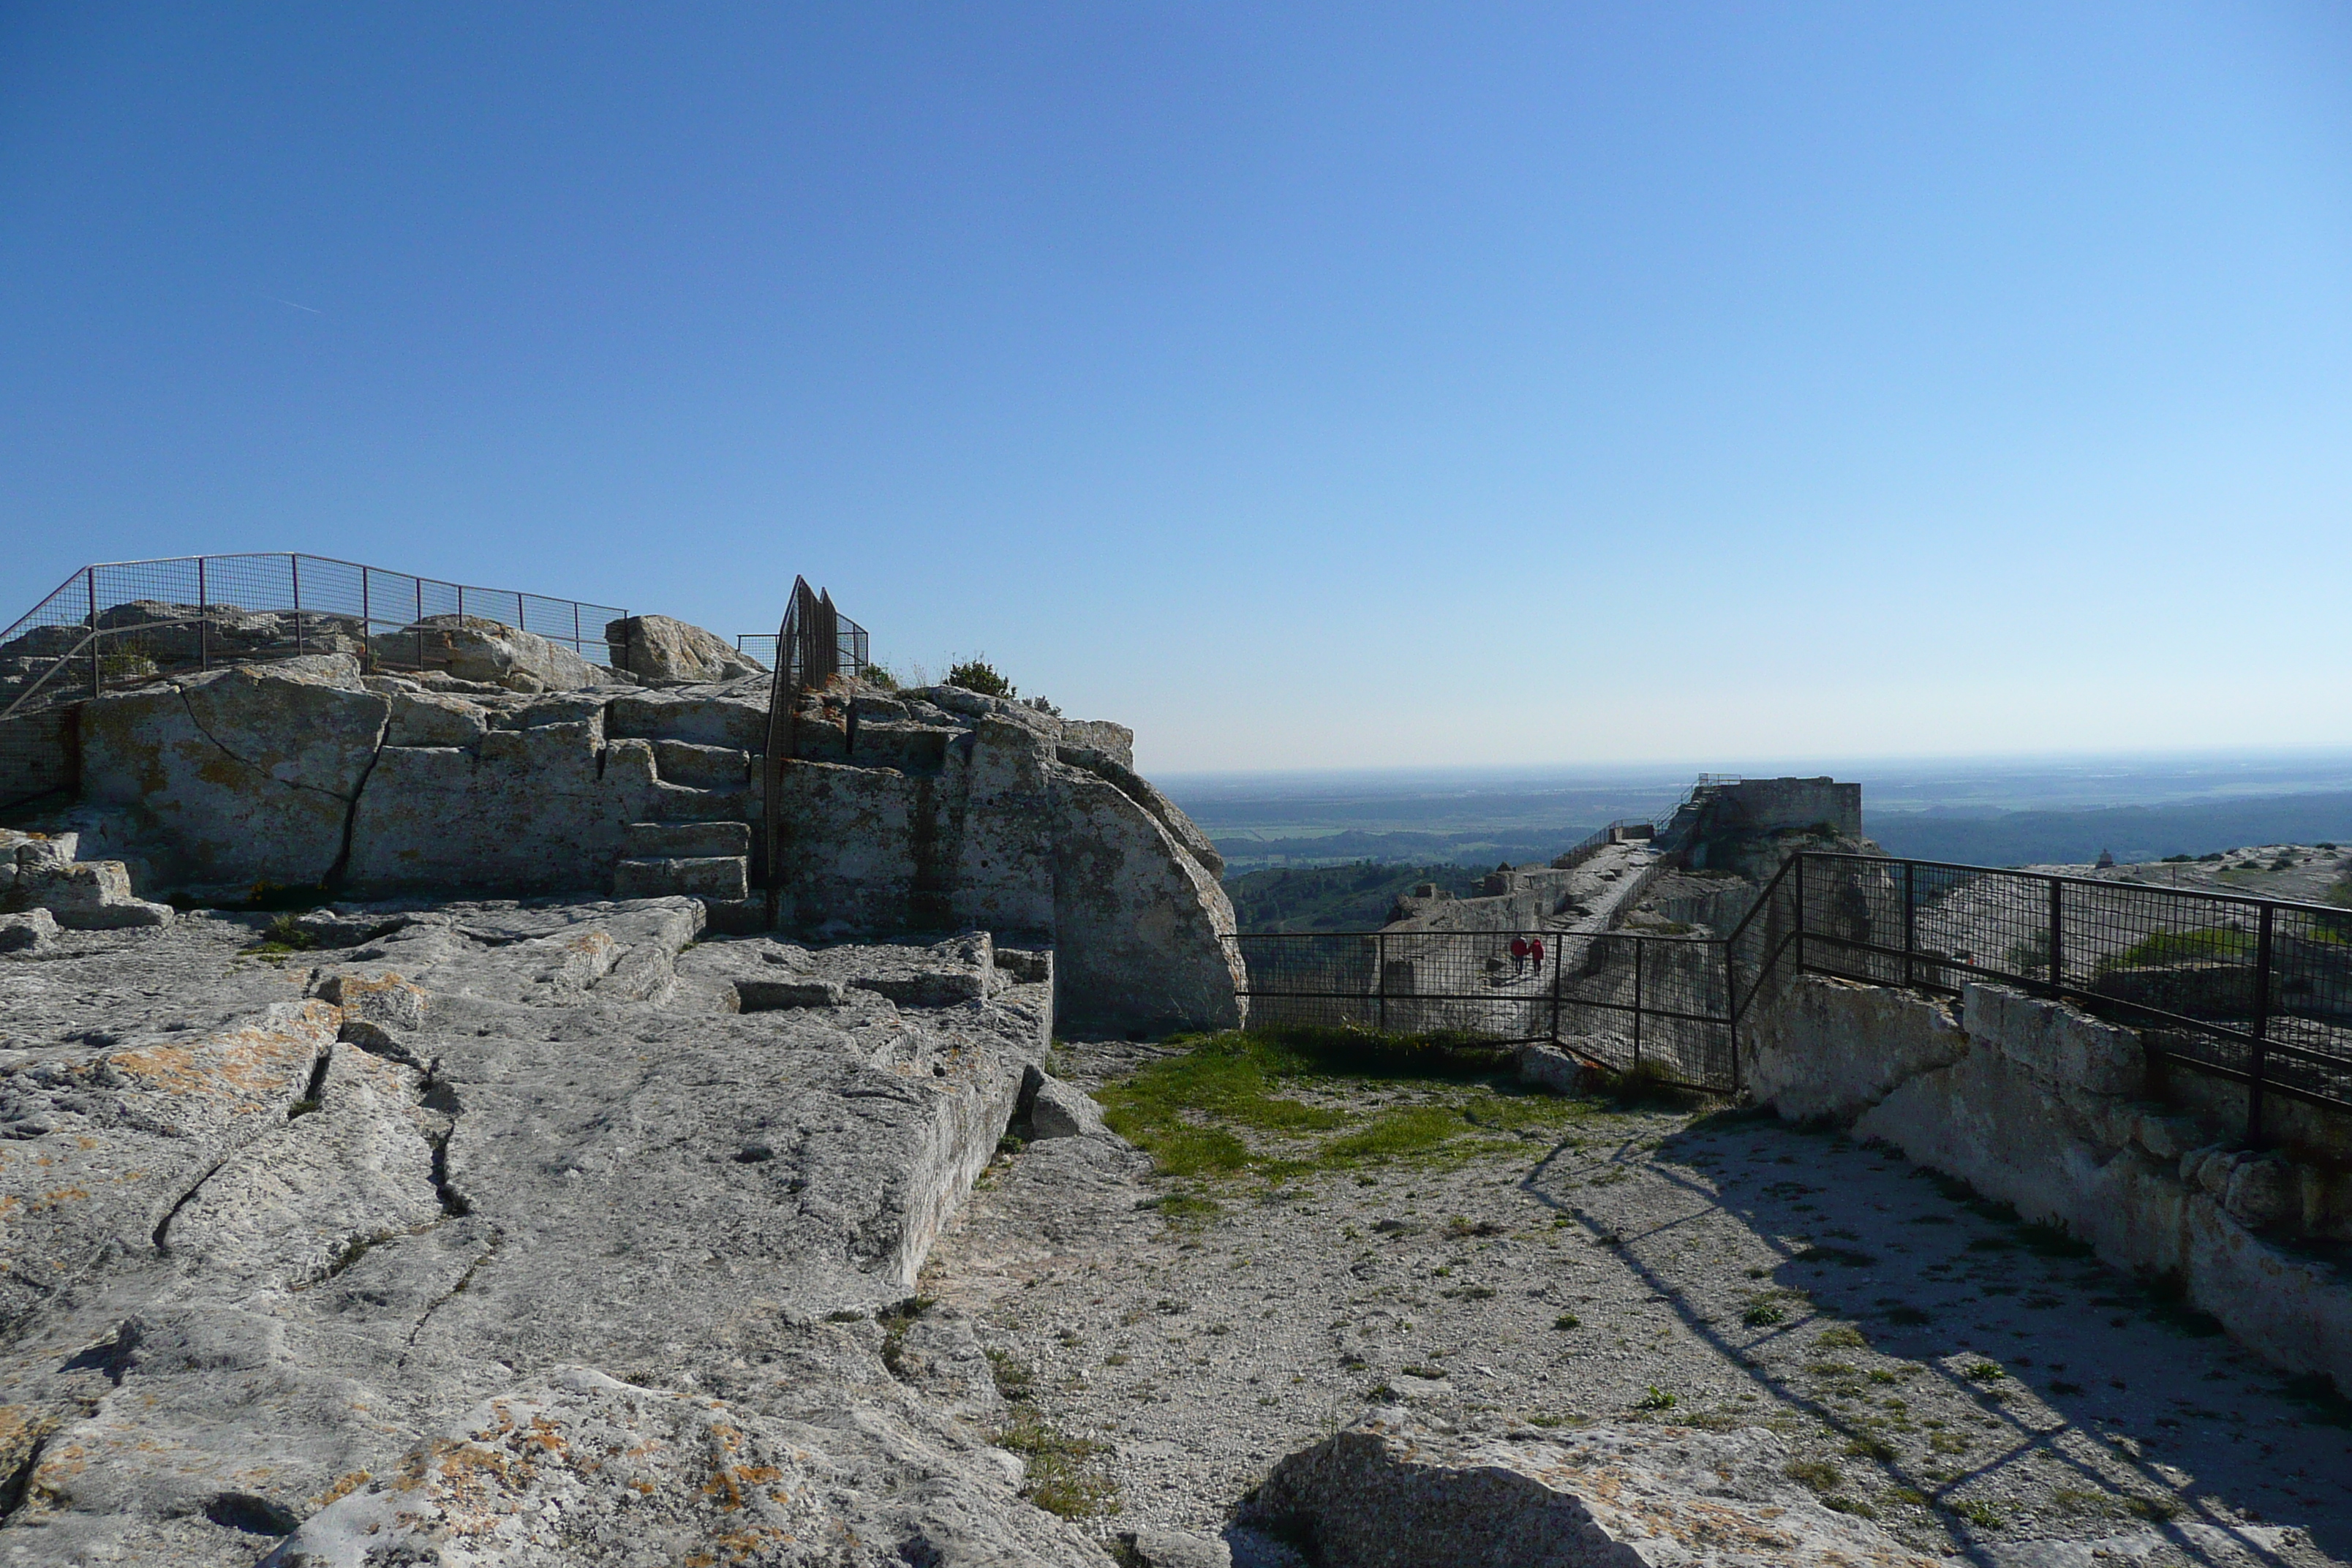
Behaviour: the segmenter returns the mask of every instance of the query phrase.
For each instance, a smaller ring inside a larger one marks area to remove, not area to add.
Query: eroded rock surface
[[[1074,1563],[1101,1559],[1065,1525],[1024,1503],[979,1409],[931,1398],[887,1366],[881,1310],[904,1298],[934,1234],[993,1151],[1050,1028],[1050,986],[998,972],[984,933],[923,947],[830,948],[709,938],[694,900],[326,910],[298,922],[319,949],[254,957],[255,920],[193,916],[164,931],[64,934],[50,950],[0,960],[0,1563]],[[742,1010],[739,988],[781,972],[833,983],[816,1004]],[[951,1383],[959,1354],[945,1324],[929,1331],[925,1363]]]

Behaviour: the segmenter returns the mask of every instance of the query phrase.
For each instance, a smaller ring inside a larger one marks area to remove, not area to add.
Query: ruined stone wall
[[[2114,1266],[2179,1279],[2197,1305],[2219,1319],[2238,1340],[2290,1370],[2325,1373],[2352,1391],[2352,1289],[2299,1244],[2352,1238],[2352,1172],[2314,1149],[2258,1152],[2232,1146],[2228,1128],[2197,1112],[2210,1094],[2168,1092],[2174,1074],[2152,1076],[2140,1036],[2065,1005],[1998,986],[1969,985],[1956,1005],[1913,992],[1803,975],[1741,1036],[1743,1079],[1757,1100],[1794,1120],[1831,1119],[2013,1205],[2026,1220],[2062,1226]]]
[[[647,689],[624,681],[552,692],[430,675],[362,675],[353,658],[337,654],[188,675],[90,701],[79,726],[83,800],[92,847],[134,864],[147,886],[234,900],[265,883],[371,899],[428,892],[521,896],[612,889],[635,824],[759,823],[768,676]],[[1149,1032],[1238,1023],[1239,962],[1215,850],[1183,814],[1132,770],[1131,732],[944,687],[893,695],[847,680],[810,700],[782,774],[784,834],[777,876],[784,929],[825,941],[978,928],[1057,948],[1066,1014],[1082,1027]]]

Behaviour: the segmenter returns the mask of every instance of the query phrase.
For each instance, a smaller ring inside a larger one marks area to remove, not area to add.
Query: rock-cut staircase
[[[664,737],[653,741],[661,798],[652,807],[660,819],[627,824],[614,880],[614,897],[627,899],[683,895],[698,897],[714,904],[734,905],[748,898],[751,842],[749,783],[753,757],[744,750]]]

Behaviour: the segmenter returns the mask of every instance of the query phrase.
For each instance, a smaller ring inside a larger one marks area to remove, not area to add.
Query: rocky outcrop
[[[714,633],[668,616],[651,615],[614,619],[603,631],[611,651],[612,667],[650,682],[664,684],[723,681],[767,672],[759,661],[742,654]]]
[[[614,889],[634,897],[685,892],[738,904],[760,868],[761,776],[771,681],[766,675],[653,689],[608,684],[537,692],[445,674],[363,676],[350,657],[326,656],[187,675],[89,702],[80,725],[85,805],[113,815],[107,838],[133,844],[162,887],[241,900],[261,883],[364,896],[462,891],[520,897]],[[1073,721],[950,687],[890,694],[847,680],[809,699],[781,777],[785,835],[776,877],[783,929],[832,941],[975,927],[1055,951],[1066,1013],[1084,1027],[1158,1032],[1238,1022],[1239,964],[1214,851],[1181,811],[1131,770],[1131,735],[1117,724]]]
[[[1100,1555],[1061,1522],[1024,1503],[984,1427],[930,1403],[892,1370],[884,1311],[905,1298],[935,1232],[993,1151],[1051,1026],[1049,987],[999,970],[982,932],[925,947],[832,948],[709,938],[694,901],[328,910],[298,923],[320,947],[292,959],[238,957],[259,921],[196,915],[161,933],[87,937],[74,952],[0,965],[0,1560],[186,1564],[757,1561],[775,1564],[1082,1564]],[[797,977],[815,1004],[744,1009],[770,976]]]
[[[1215,874],[1220,862],[1194,824],[1128,766],[1132,737],[1118,725],[1074,725],[1016,702],[944,686],[889,693],[847,684],[810,698],[797,716],[794,758],[782,764],[783,919],[790,927],[829,934],[969,925],[1052,941],[1066,1016],[1087,1028],[1150,1033],[1238,1023],[1242,967],[1232,941],[1233,912]]]
[[[608,674],[561,644],[498,621],[476,616],[442,615],[426,617],[371,639],[371,650],[379,661],[395,668],[426,668],[462,680],[479,682],[518,692],[564,691],[599,685],[609,679]]]
[[[1533,1431],[1462,1435],[1397,1406],[1375,1409],[1328,1440],[1283,1460],[1244,1508],[1243,1520],[1313,1542],[1316,1561],[1333,1568],[1417,1568],[1435,1563],[1510,1564],[1514,1568],[1637,1568],[1654,1563],[1769,1568],[1796,1563],[1878,1568],[1927,1568],[1934,1560],[1908,1552],[1872,1523],[1826,1509],[1783,1474],[1789,1453],[1777,1436],[1758,1426],[1718,1433],[1668,1426],[1587,1426],[1560,1440]]]
[[[127,866],[117,860],[81,861],[78,858],[79,835],[69,832],[47,836],[0,829],[0,910],[12,923],[9,936],[0,936],[0,949],[39,946],[60,927],[80,930],[108,930],[169,925],[174,915],[170,906],[136,898]]]

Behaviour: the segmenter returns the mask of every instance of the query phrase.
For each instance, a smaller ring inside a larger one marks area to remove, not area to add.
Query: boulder
[[[1870,1522],[1832,1510],[1784,1478],[1787,1448],[1772,1432],[1754,1427],[1717,1433],[1667,1426],[1587,1426],[1560,1441],[1528,1434],[1459,1435],[1394,1406],[1373,1410],[1334,1436],[1281,1461],[1243,1510],[1242,1521],[1314,1542],[1314,1560],[1340,1568],[1418,1568],[1434,1563],[1507,1563],[1517,1568],[1581,1568],[1670,1563],[1698,1568],[1777,1568],[1789,1563],[1831,1562],[1877,1568],[1928,1568],[1936,1560],[1914,1554]]]
[[[0,952],[41,952],[56,944],[59,929],[55,918],[47,910],[35,910],[30,911],[0,915]]]
[[[604,627],[614,667],[653,683],[712,682],[766,673],[765,666],[733,648],[723,637],[698,626],[664,616],[649,615],[615,619]]]
[[[607,684],[608,674],[569,648],[540,636],[481,616],[434,616],[370,639],[371,653],[379,664],[444,670],[458,679],[491,684],[518,692],[569,690]]]
[[[1127,1147],[1126,1141],[1105,1126],[1100,1106],[1084,1091],[1047,1075],[1033,1065],[1028,1069],[1024,1089],[1033,1141],[1081,1137],[1093,1138]]]

